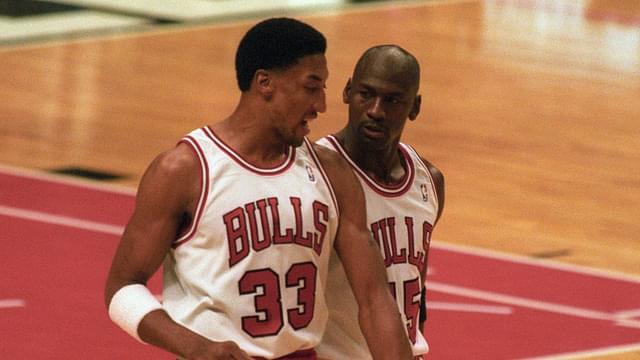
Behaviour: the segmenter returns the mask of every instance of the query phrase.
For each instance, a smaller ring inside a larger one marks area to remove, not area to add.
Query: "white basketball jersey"
[[[377,183],[354,163],[336,139],[330,135],[316,142],[338,152],[348,161],[361,182],[367,203],[367,221],[373,236],[378,244],[385,263],[390,289],[395,298],[410,339],[414,356],[428,353],[428,345],[419,328],[420,307],[419,303],[424,281],[422,274],[425,269],[432,228],[438,214],[438,202],[433,181],[430,172],[417,153],[410,147],[400,142],[399,149],[406,171],[405,177],[400,184],[391,187]],[[349,359],[372,359],[365,340],[360,330],[357,318],[358,310],[356,302],[339,258],[333,253],[330,261],[329,278],[326,291],[329,310],[329,319],[323,341],[316,349],[320,357],[334,360]]]
[[[257,168],[243,159],[216,136],[208,126],[189,133],[181,141],[191,146],[200,161],[203,181],[198,207],[190,227],[177,238],[164,263],[163,307],[175,321],[213,341],[234,341],[252,357],[276,358],[300,350],[314,348],[319,342],[326,325],[327,313],[324,291],[329,260],[337,227],[338,211],[333,191],[314,151],[308,140],[298,148],[289,147],[288,158],[280,165],[270,169]]]

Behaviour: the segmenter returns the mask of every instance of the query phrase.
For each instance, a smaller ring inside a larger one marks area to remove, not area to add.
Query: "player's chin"
[[[300,138],[296,138],[291,141],[291,146],[296,147],[297,147],[301,146],[304,142],[304,137]]]
[[[294,146],[292,147],[297,147],[301,146],[304,142],[304,138],[307,134],[303,132],[298,132],[289,137],[288,140],[289,145]]]
[[[297,128],[292,137],[292,144],[295,146],[301,146],[304,141],[304,137],[308,136],[310,134],[310,130],[309,125],[307,121],[303,121],[303,123]]]
[[[387,144],[386,138],[372,137],[362,134],[359,140],[360,140],[361,145],[363,145],[366,149],[373,150],[384,150]]]
[[[360,141],[365,143],[370,146],[383,146],[387,142],[387,138],[385,133],[379,132],[372,132],[368,131],[361,127],[358,132]]]

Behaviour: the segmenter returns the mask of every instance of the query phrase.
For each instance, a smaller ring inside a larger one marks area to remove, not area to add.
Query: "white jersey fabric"
[[[334,136],[329,135],[316,142],[337,152],[348,161],[359,179],[363,188],[367,205],[367,221],[373,236],[378,244],[385,263],[390,289],[395,298],[410,339],[414,356],[419,356],[428,352],[428,345],[419,328],[420,297],[424,282],[425,267],[432,229],[438,214],[438,203],[434,182],[428,169],[414,149],[400,142],[398,149],[406,170],[405,178],[397,185],[391,187],[380,184],[375,181],[357,166]],[[323,341],[316,349],[320,358],[337,360],[348,359],[359,360],[372,358],[358,324],[358,307],[339,258],[333,253],[330,261],[329,278],[326,291],[329,308],[329,319]]]
[[[326,324],[327,314],[324,291],[329,259],[338,222],[338,210],[333,190],[308,139],[298,148],[289,147],[287,159],[277,167],[266,169],[256,167],[246,161],[216,136],[208,126],[193,131],[180,141],[192,147],[200,162],[203,182],[197,210],[193,221],[177,238],[165,261],[164,272],[163,307],[175,321],[211,340],[218,341],[234,341],[251,356],[271,359],[301,350],[314,348],[319,342]]]

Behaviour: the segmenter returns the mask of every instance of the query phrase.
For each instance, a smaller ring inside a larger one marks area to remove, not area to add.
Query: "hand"
[[[199,347],[192,352],[189,358],[191,360],[252,360],[252,358],[242,350],[240,348],[237,344],[231,341],[217,342],[208,341],[208,342]]]

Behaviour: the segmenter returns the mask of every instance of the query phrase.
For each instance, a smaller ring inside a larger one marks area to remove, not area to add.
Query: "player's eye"
[[[366,90],[360,90],[358,94],[364,99],[368,99],[372,96],[370,92]]]
[[[391,104],[398,104],[402,101],[399,98],[395,97],[389,97],[385,98],[385,101]]]

